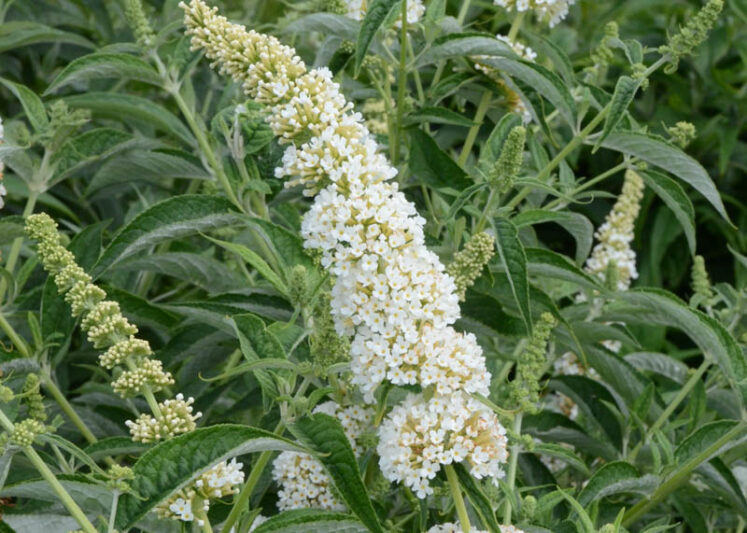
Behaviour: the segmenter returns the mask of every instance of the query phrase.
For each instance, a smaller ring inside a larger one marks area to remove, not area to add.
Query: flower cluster
[[[192,405],[195,401],[191,397],[186,400],[180,392],[175,399],[168,399],[158,405],[162,416],[157,418],[148,414],[141,414],[137,420],[133,421],[129,420],[125,422],[130,430],[132,441],[148,443],[171,438],[179,434],[190,432],[196,428],[196,422],[203,414],[199,412],[193,414]]]
[[[0,158],[0,210],[4,205],[4,198],[7,193],[6,189],[2,182],[3,178],[4,164],[2,158]],[[2,145],[4,141],[4,128],[2,118],[0,118],[0,145]]]
[[[420,405],[457,403],[470,412],[455,419],[452,413],[443,412],[450,438],[466,440],[464,447],[451,443],[458,452],[439,455],[443,461],[469,461],[476,476],[501,476],[499,464],[506,459],[504,430],[489,410],[468,398],[467,393],[487,394],[490,379],[482,352],[473,335],[465,335],[450,327],[460,317],[456,286],[436,255],[425,247],[424,220],[392,180],[396,171],[379,151],[360,114],[353,111],[328,69],[307,70],[294,51],[274,39],[229,23],[201,0],[191,0],[188,6],[182,2],[188,34],[192,35],[193,49],[204,48],[207,56],[244,85],[244,91],[268,107],[270,127],[287,148],[275,176],[290,178],[286,186],[303,185],[307,196],[316,196],[302,222],[305,247],[321,251],[321,264],[335,276],[331,297],[332,314],[338,334],[352,336],[351,348],[353,383],[359,386],[367,402],[373,402],[375,390],[384,380],[396,385],[418,385],[432,389],[437,395],[427,402],[422,395],[394,409],[392,416],[413,419]],[[381,449],[387,453],[402,445],[401,425],[392,424],[391,417],[383,426]],[[422,480],[418,464],[398,462],[396,468],[386,468],[390,479]],[[479,445],[471,438],[476,431]],[[442,427],[435,414],[435,426]]]
[[[402,482],[422,498],[434,492],[429,483],[444,465],[466,461],[473,476],[478,479],[489,478],[496,480],[505,476],[501,466],[508,458],[506,433],[493,412],[466,394],[459,392],[446,397],[437,395],[428,400],[422,395],[410,394],[403,403],[395,407],[380,428],[380,441],[377,451],[381,458],[380,466],[384,475],[391,480]]]
[[[195,518],[194,506],[199,505],[200,514],[209,510],[209,500],[222,498],[238,492],[238,486],[244,482],[244,474],[241,469],[243,465],[234,458],[229,462],[221,462],[198,477],[196,481],[186,488],[180,490],[174,494],[165,502],[156,507],[157,514],[163,518],[170,518],[186,522],[192,522]]]
[[[494,4],[507,10],[521,12],[534,11],[539,18],[547,22],[550,27],[553,27],[568,15],[569,6],[573,4],[576,0],[494,0]]]
[[[453,523],[447,523],[445,524],[437,525],[430,528],[426,533],[462,533],[462,528],[459,524]],[[512,525],[500,525],[500,533],[524,533],[523,531]],[[480,530],[473,526],[470,533],[487,533],[486,531]]]
[[[278,509],[283,510],[310,508],[343,511],[347,508],[333,492],[333,486],[321,463],[308,454],[286,451],[278,455],[273,464],[273,477],[281,488],[278,493]],[[360,442],[362,435],[372,424],[374,413],[372,409],[363,409],[356,406],[344,407],[330,401],[317,406],[313,412],[327,414],[339,420],[356,455],[362,454],[364,450]]]
[[[366,16],[371,0],[346,0],[346,15],[355,20],[361,21]],[[422,0],[407,0],[407,15],[406,19],[408,25],[417,24],[420,20],[425,12],[425,7]],[[395,23],[395,28],[401,28],[401,14]]]
[[[460,301],[464,300],[467,289],[472,286],[483,270],[495,253],[495,239],[489,234],[484,232],[473,235],[462,250],[455,254],[452,262],[447,268],[447,272],[454,280],[456,287],[456,291]]]
[[[636,256],[630,245],[634,237],[634,224],[640,210],[640,203],[643,196],[644,184],[642,178],[634,170],[628,170],[625,175],[625,179],[622,191],[615,204],[602,226],[598,227],[595,237],[599,242],[594,248],[585,266],[586,271],[596,276],[603,281],[609,281],[609,275],[617,276],[616,286],[617,290],[627,290],[630,286],[631,281],[638,276],[635,260]]]

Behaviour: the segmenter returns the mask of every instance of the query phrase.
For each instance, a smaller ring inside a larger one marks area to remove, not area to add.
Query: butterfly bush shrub
[[[743,531],[747,520],[747,307],[743,130],[747,7],[739,1],[639,2],[540,0],[450,3],[443,0],[319,0],[295,3],[126,0],[69,4],[0,0],[0,187],[2,267],[0,282],[0,527],[3,531],[284,532],[571,532]]]

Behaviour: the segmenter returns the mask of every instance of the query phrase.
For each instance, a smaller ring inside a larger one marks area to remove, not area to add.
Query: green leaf
[[[152,84],[157,86],[161,84],[161,79],[157,71],[148,63],[135,55],[115,53],[94,53],[77,58],[70,62],[58,75],[43,94],[47,95],[66,85],[83,81],[98,80],[103,78],[132,79]]]
[[[568,231],[574,238],[576,242],[576,247],[575,260],[578,265],[582,264],[588,256],[592,246],[593,240],[594,227],[587,217],[579,213],[550,211],[539,209],[523,211],[510,220],[519,228],[524,226],[552,222],[556,223]]]
[[[547,443],[541,443],[534,446],[532,452],[541,455],[549,456],[560,460],[568,464],[586,476],[590,475],[590,472],[588,468],[581,458],[566,447],[557,444]]]
[[[239,220],[232,204],[224,198],[208,195],[184,195],[169,198],[152,206],[141,213],[121,229],[106,248],[93,269],[93,275],[97,277],[110,268],[126,258],[157,243],[195,233],[234,224]]]
[[[100,460],[109,457],[119,455],[139,455],[150,449],[153,445],[134,441],[129,437],[110,437],[100,440],[86,447],[83,451],[95,460]]]
[[[194,139],[190,131],[178,118],[161,106],[147,98],[138,96],[103,92],[88,92],[84,94],[65,97],[65,101],[70,107],[90,109],[95,115],[116,120],[131,119],[144,122],[173,136],[188,145],[194,145]]]
[[[747,518],[747,500],[732,470],[720,458],[716,457],[707,463],[703,463],[697,468],[697,472],[710,488],[724,499],[739,512],[743,518]]]
[[[571,445],[585,453],[611,460],[619,456],[619,452],[608,441],[595,438],[589,435],[576,423],[570,420],[561,414],[547,411],[543,411],[535,415],[525,415],[521,430],[546,442],[564,442]]]
[[[27,118],[31,124],[34,130],[38,133],[45,130],[48,127],[49,123],[44,105],[40,98],[31,90],[24,85],[0,78],[0,82],[17,97],[23,108]]]
[[[640,173],[646,185],[656,193],[672,211],[683,229],[689,245],[691,254],[695,256],[696,250],[695,215],[694,208],[690,199],[680,185],[675,181],[663,174],[652,170],[648,170]]]
[[[683,385],[688,378],[689,367],[680,361],[663,353],[645,352],[635,352],[624,355],[624,360],[640,370],[653,372],[679,383]]]
[[[81,508],[88,514],[108,513],[111,502],[111,493],[106,487],[88,480],[83,476],[60,476],[57,477],[64,488]],[[58,502],[59,498],[49,484],[43,479],[26,481],[5,486],[0,493],[1,498],[28,498],[48,502]]]
[[[55,175],[51,183],[55,185],[86,165],[106,158],[123,150],[146,143],[141,139],[136,139],[132,134],[119,130],[104,127],[88,131],[72,139],[63,145],[59,152],[54,155],[53,162],[56,166]]]
[[[60,533],[68,533],[77,529],[79,525],[77,521],[68,515],[62,515],[51,513],[36,512],[32,514],[4,514],[2,524],[5,524],[14,529],[10,530],[18,533],[29,532]]]
[[[105,188],[117,185],[131,187],[138,182],[144,182],[163,187],[168,186],[171,179],[192,179],[205,180],[211,178],[203,166],[189,154],[177,151],[165,151],[129,150],[116,157],[109,159],[100,167],[89,182],[85,192],[89,196],[94,194]]]
[[[301,418],[291,428],[292,433],[310,448],[317,452],[317,458],[324,466],[333,481],[338,492],[346,504],[369,530],[376,533],[384,533],[361,478],[361,476],[354,453],[339,421],[329,415],[318,413]]]
[[[605,318],[620,319],[628,324],[639,323],[648,325],[655,324],[676,327],[689,336],[707,356],[713,357],[732,386],[740,394],[743,404],[747,399],[747,361],[742,350],[728,331],[716,320],[690,307],[675,296],[665,291],[651,288],[652,289],[636,289],[614,294],[618,301],[605,306]]]
[[[72,44],[86,48],[92,49],[96,47],[92,42],[77,34],[63,31],[39,23],[28,21],[8,21],[0,24],[0,53],[19,47],[42,43],[59,43]]]
[[[634,79],[628,76],[622,76],[618,79],[610,104],[610,110],[605,118],[603,130],[594,147],[593,152],[597,150],[602,143],[620,122],[627,111],[628,106],[631,104],[640,85],[640,81]]]
[[[688,461],[707,449],[713,444],[739,424],[739,422],[732,420],[721,420],[705,424],[697,429],[680,443],[675,450],[675,462],[679,465],[683,465]],[[743,432],[741,437],[733,439],[711,455],[705,462],[729,449],[739,445],[747,440],[747,432]]]
[[[516,78],[522,82],[552,103],[569,124],[575,126],[575,104],[566,84],[558,75],[544,67],[535,63],[509,57],[495,57],[481,60],[486,64]]]
[[[282,29],[283,33],[294,34],[304,34],[310,32],[318,32],[326,36],[336,36],[349,41],[356,41],[360,28],[360,23],[347,16],[332,13],[320,12],[306,15],[294,20]]]
[[[508,276],[508,280],[519,310],[526,326],[527,332],[531,334],[532,330],[532,320],[530,306],[529,286],[527,266],[527,258],[522,244],[518,237],[517,228],[507,219],[499,217],[493,220],[497,235],[496,246],[502,263]]]
[[[597,279],[591,276],[579,268],[572,262],[564,256],[548,250],[537,248],[526,248],[525,250],[530,274],[535,275],[568,281],[593,290],[603,290]]]
[[[489,177],[496,163],[499,158],[504,144],[510,131],[515,127],[521,124],[521,119],[518,115],[511,113],[506,113],[495,126],[488,138],[481,148],[477,165],[477,169],[482,173],[484,177]]]
[[[355,65],[354,69],[356,77],[359,73],[364,59],[374,37],[379,29],[396,6],[400,5],[400,1],[396,0],[373,0],[367,10],[358,34],[355,52]]]
[[[298,509],[283,512],[274,516],[254,529],[254,533],[365,533],[370,530],[354,517],[346,514],[310,509]]]
[[[436,40],[433,46],[420,56],[416,62],[415,67],[417,68],[443,60],[473,55],[488,56],[517,57],[514,50],[507,44],[491,36],[473,33],[464,33],[460,34],[452,34]]]
[[[275,335],[266,328],[264,321],[255,315],[248,313],[235,315],[231,318],[234,328],[234,334],[238,337],[241,350],[244,357],[248,362],[252,363],[262,359],[287,360],[287,356],[282,345]],[[279,393],[272,372],[263,368],[253,368],[252,371],[262,390],[265,407],[269,408],[270,401],[278,397]]]
[[[470,127],[476,125],[472,120],[462,114],[443,107],[423,107],[407,115],[405,122],[406,125],[419,125],[425,123],[450,125],[466,127]]]
[[[192,284],[210,293],[223,292],[239,288],[245,285],[245,281],[235,272],[226,267],[224,263],[214,258],[193,253],[179,252],[166,252],[158,254],[142,256],[123,261],[113,267],[114,269],[134,272],[148,271],[172,277]]]
[[[495,511],[490,500],[484,493],[467,470],[462,463],[455,463],[453,466],[459,480],[460,484],[464,490],[472,506],[479,515],[483,523],[491,533],[500,533],[501,530],[495,516]]]
[[[247,247],[240,244],[236,244],[206,236],[211,241],[229,251],[237,255],[256,270],[282,294],[288,296],[288,288],[283,280],[272,269],[261,256]]]
[[[188,484],[197,477],[220,462],[241,455],[258,451],[279,450],[306,452],[306,450],[287,440],[264,430],[240,425],[227,424],[198,429],[158,444],[139,458],[132,468],[135,476],[131,484],[133,493],[123,495],[120,499],[115,522],[117,529],[124,530],[130,528],[150,510],[174,492]]]
[[[472,184],[466,177],[464,170],[446,153],[440,148],[432,137],[421,129],[414,128],[410,130],[411,144],[409,160],[409,167],[412,173],[429,186],[440,189],[451,189],[459,191],[468,187]]]
[[[604,465],[592,475],[587,484],[578,496],[579,503],[585,507],[593,502],[608,496],[621,493],[635,493],[643,495],[647,495],[657,488],[659,481],[658,477],[653,475],[647,475],[640,477],[635,467],[625,461],[616,461]]]
[[[729,218],[716,186],[700,163],[676,147],[659,138],[644,133],[628,131],[617,131],[610,134],[602,143],[603,147],[632,155],[649,163],[665,170],[692,186],[706,198],[726,221],[730,222]]]

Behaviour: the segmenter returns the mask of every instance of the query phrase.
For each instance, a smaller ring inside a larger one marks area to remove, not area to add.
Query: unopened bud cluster
[[[696,307],[701,306],[708,307],[713,303],[714,295],[703,256],[697,254],[694,258],[691,274],[692,276],[692,285],[693,295],[690,302],[692,306]]]
[[[181,393],[173,399],[168,399],[158,405],[162,416],[157,418],[147,414],[142,414],[134,421],[129,420],[125,422],[130,430],[133,441],[148,443],[168,439],[180,434],[193,431],[196,427],[196,420],[202,416],[201,412],[193,413],[194,399],[190,397],[186,401]]]
[[[40,379],[38,375],[33,373],[27,375],[22,391],[22,400],[27,408],[27,413],[29,417],[42,422],[47,419],[46,409],[45,409],[42,396],[40,392]]]
[[[42,422],[33,418],[29,418],[16,423],[15,423],[12,431],[9,436],[6,437],[9,442],[20,447],[27,447],[31,446],[38,436],[46,432],[48,427]]]
[[[681,58],[693,53],[696,48],[705,41],[710,31],[714,26],[723,8],[723,0],[709,0],[705,6],[691,19],[681,28],[679,33],[670,38],[669,42],[659,48],[660,52],[668,57],[669,61],[666,71],[670,74],[676,70]]]
[[[545,371],[547,345],[553,328],[557,323],[557,318],[546,312],[541,315],[539,320],[535,325],[528,345],[520,356],[516,366],[516,376],[511,385],[511,396],[514,403],[520,405],[523,410],[531,412],[536,411],[536,405],[539,400],[540,380]]]
[[[464,300],[467,289],[473,285],[475,281],[481,274],[483,269],[489,262],[495,252],[495,239],[489,234],[485,232],[481,232],[472,236],[465,246],[464,249],[455,254],[452,262],[447,268],[447,273],[453,277],[456,288],[456,292],[461,302]]]
[[[155,35],[149,23],[143,8],[142,0],[125,0],[125,16],[138,44],[145,48],[153,46],[155,39]]]

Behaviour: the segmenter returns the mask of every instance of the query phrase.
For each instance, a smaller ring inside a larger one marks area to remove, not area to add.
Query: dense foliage
[[[403,532],[744,532],[747,521],[747,303],[747,143],[747,2],[743,0],[461,0],[310,0],[303,2],[171,0],[0,0],[0,343],[0,532]]]

